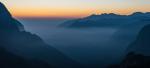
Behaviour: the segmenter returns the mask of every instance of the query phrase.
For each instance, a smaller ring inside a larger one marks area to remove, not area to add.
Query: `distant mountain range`
[[[36,35],[26,31],[25,30],[22,24],[11,16],[11,15],[4,5],[1,2],[0,5],[0,68],[83,68],[80,64],[70,58],[66,56],[56,49],[48,45],[44,42],[43,41],[40,37]]]
[[[72,20],[65,22],[64,23],[60,25],[60,27],[75,28],[85,28],[89,27],[87,28],[92,27],[114,27],[123,25],[128,24],[129,24],[140,21],[150,21],[150,12],[143,13],[141,12],[136,12],[130,15],[119,15],[112,13],[108,14],[94,15],[89,16],[84,18]]]
[[[125,24],[120,25],[114,28],[117,30],[112,36],[110,42],[113,40],[114,40],[114,44],[111,45],[119,45],[116,47],[120,46],[118,47],[124,47],[125,48],[133,41],[134,41],[141,30],[144,26],[150,24],[150,17],[149,13],[135,13],[131,15],[135,17],[134,18],[130,20],[127,21],[130,21]],[[134,20],[137,20],[133,22],[132,20],[136,19]],[[130,14],[129,18],[131,16]],[[115,44],[116,41],[117,44]],[[110,27],[111,29],[111,26]]]
[[[13,18],[5,6],[1,3],[0,4],[0,68],[84,68],[84,66],[65,55],[55,48],[51,47],[51,46],[46,44],[40,37],[25,30],[23,25],[20,22]],[[116,35],[112,37],[118,39],[122,38],[125,40],[130,40],[130,36],[126,37],[127,33],[137,32],[138,34],[134,42],[128,46],[127,51],[127,53],[129,53],[119,67],[114,67],[117,68],[122,68],[122,64],[123,66],[127,64],[134,63],[134,61],[140,61],[139,66],[141,64],[141,60],[137,60],[142,58],[142,62],[148,59],[148,63],[147,61],[146,64],[149,63],[150,49],[150,25],[146,25],[150,23],[150,12],[145,13],[137,12],[130,15],[119,15],[111,13],[110,14],[92,15],[88,17],[80,19],[71,20],[59,25],[60,27],[69,28],[82,28],[101,27],[116,27],[121,29],[115,33]],[[118,36],[121,32],[123,36]],[[129,54],[133,52],[138,54]],[[140,30],[139,34],[138,32]],[[141,54],[143,55],[138,55]],[[145,55],[147,56],[142,56]]]

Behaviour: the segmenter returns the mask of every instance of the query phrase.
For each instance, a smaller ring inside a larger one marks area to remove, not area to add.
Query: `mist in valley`
[[[44,41],[62,52],[66,55],[81,63],[86,65],[89,64],[96,66],[99,65],[99,66],[108,64],[115,63],[119,62],[125,54],[125,51],[128,46],[129,42],[130,44],[132,40],[133,41],[136,36],[136,35],[140,29],[136,31],[129,33],[131,31],[126,31],[118,32],[122,29],[123,30],[130,30],[130,28],[122,28],[122,26],[114,27],[105,27],[81,28],[75,29],[77,28],[64,28],[57,26],[59,25],[68,20],[44,20],[33,20],[23,19],[19,19],[22,23],[27,31],[30,31],[31,33],[39,35]],[[125,39],[123,38],[125,35],[127,39]],[[117,38],[119,37],[122,37],[121,39]]]

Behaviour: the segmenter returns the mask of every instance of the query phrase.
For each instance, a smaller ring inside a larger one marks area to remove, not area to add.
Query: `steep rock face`
[[[8,51],[9,52],[22,57],[26,59],[36,59],[41,60],[47,62],[53,66],[54,66],[58,68],[81,68],[79,67],[83,68],[80,64],[74,61],[68,57],[61,53],[61,52],[54,48],[49,45],[48,45],[38,36],[29,32],[25,31],[23,26],[20,22],[13,18],[9,12],[6,8],[1,2],[0,5],[0,47],[2,47]]]
[[[140,32],[138,35],[136,40],[130,45],[129,46],[127,50],[127,52],[132,52],[132,51],[140,54],[149,55],[150,57],[150,25],[146,25]]]
[[[4,31],[4,30],[8,32],[13,31],[18,31],[22,30],[23,32],[24,28],[23,25],[16,20],[12,18],[11,14],[9,12],[5,6],[1,3],[0,4],[0,31]]]

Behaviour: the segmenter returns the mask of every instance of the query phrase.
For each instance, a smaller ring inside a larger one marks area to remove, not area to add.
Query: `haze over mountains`
[[[39,24],[36,28],[32,27],[35,29],[39,32],[39,36],[30,32],[27,32],[22,24],[11,16],[11,15],[4,5],[0,3],[0,38],[1,36],[0,43],[0,56],[0,63],[0,67],[4,68],[8,67],[21,68],[70,68],[84,68],[101,68],[105,67],[110,64],[119,62],[120,61],[125,57],[125,58],[122,62],[117,68],[119,68],[127,64],[128,60],[129,61],[136,60],[136,62],[139,58],[139,53],[140,54],[142,54],[142,59],[147,60],[147,58],[149,59],[150,51],[149,41],[150,39],[149,34],[150,36],[150,26],[147,24],[150,24],[150,14],[149,12],[145,13],[137,12],[130,15],[119,15],[111,13],[112,14],[92,15],[90,16],[85,18],[72,20],[62,23],[58,26],[55,27],[56,29],[53,28],[48,25],[46,25],[40,21],[40,22],[37,21],[33,23],[35,24],[39,23]],[[44,40],[44,37],[49,38],[46,44],[41,38],[41,36]],[[125,56],[128,52],[130,54],[130,52],[134,52],[138,54],[133,54],[129,55]],[[48,35],[46,36],[41,34],[44,33]],[[38,30],[42,28],[46,28],[43,30]],[[76,29],[71,29],[73,28],[78,28]],[[52,45],[47,45],[49,44],[54,44]],[[141,55],[140,55],[140,59],[141,59]],[[31,24],[30,21],[29,24]],[[1,65],[4,64],[4,66]],[[84,28],[86,29],[81,29]]]
[[[52,44],[53,44],[52,46],[56,48],[68,56],[71,57],[81,63],[88,66],[88,67],[101,68],[106,65],[113,63],[115,63],[121,61],[121,59],[123,59],[126,54],[127,49],[130,44],[130,43],[134,41],[141,30],[145,25],[150,24],[148,12],[146,13],[137,12],[137,13],[132,14],[132,17],[134,18],[129,18],[126,16],[122,18],[121,19],[127,20],[127,22],[121,22],[117,21],[117,23],[115,22],[111,22],[111,18],[110,18],[108,13],[105,17],[106,19],[108,14],[108,20],[104,20],[107,21],[110,23],[115,23],[112,25],[98,26],[90,27],[92,26],[86,27],[72,27],[75,28],[62,26],[60,27],[62,28],[58,27],[63,24],[63,22],[58,24],[59,26],[55,25],[55,26],[49,24],[41,23],[42,21],[39,22],[35,20],[35,22],[29,21],[29,22],[27,26],[26,24],[26,29],[29,25],[31,32],[32,32],[36,33],[44,39],[47,43]],[[121,17],[116,17],[116,20],[120,19],[120,18]],[[47,21],[47,23],[52,23],[48,21]],[[28,22],[28,21],[24,22],[24,23]],[[38,22],[38,26],[37,24]]]
[[[108,58],[107,59],[115,61],[117,61],[117,59],[123,59],[124,56],[130,51],[128,51],[126,49],[131,47],[131,51],[132,50],[132,46],[130,46],[131,42],[133,42],[139,34],[140,31],[141,33],[141,29],[146,25],[150,24],[150,13],[148,12],[144,13],[140,12],[136,12],[134,13],[130,15],[119,15],[111,13],[112,14],[110,14],[92,15],[88,17],[79,19],[72,20],[65,22],[61,24],[60,25],[61,28],[72,29],[73,27],[73,30],[83,30],[89,31],[89,34],[93,32],[96,31],[94,32],[100,35],[98,36],[95,35],[98,39],[99,37],[99,42],[101,42],[101,40],[104,40],[108,37],[104,37],[105,35],[101,35],[98,31],[98,28],[100,32],[101,30],[100,30],[101,28],[105,30],[102,30],[103,31],[108,31],[104,28],[108,29],[106,28],[114,29],[114,33],[112,35],[111,32],[113,30],[109,31],[111,33],[106,33],[106,35],[108,34],[110,34],[108,40],[110,41],[103,41],[107,43],[103,43],[99,44],[98,42],[95,43],[100,46],[104,45],[102,46],[104,47],[99,47],[94,45],[92,46],[92,44],[90,49],[87,49],[87,51],[90,50],[94,53],[95,53],[95,57],[96,55],[100,57],[102,57],[101,58],[105,56],[105,60],[106,58],[106,51],[107,53],[107,56],[112,56]],[[94,40],[97,41],[97,39],[93,39],[92,33],[89,37],[89,35],[86,37],[82,36],[82,38],[88,39],[92,39],[91,41],[87,42],[88,44],[86,45],[90,46],[91,43],[89,43],[93,40],[93,43],[94,44]],[[142,47],[144,49],[146,49],[141,46],[138,48],[141,48],[141,49],[137,49],[136,46],[133,45],[133,50],[139,50],[141,51]],[[103,51],[104,53],[103,55],[99,56],[99,54],[103,54],[100,52]],[[149,53],[149,46],[146,51]],[[109,48],[105,48],[105,46],[109,46]],[[108,53],[112,53],[112,55],[110,54],[108,54]],[[86,48],[83,49],[86,51]],[[91,30],[94,28],[95,30]],[[80,49],[82,45],[83,44],[81,44]],[[147,36],[144,37],[148,37],[148,34]],[[99,48],[100,50],[96,49]],[[141,53],[144,55],[146,54]],[[91,37],[92,38],[87,38],[90,37]],[[97,50],[98,52],[98,53],[96,52]],[[118,58],[121,57],[123,57],[122,58]],[[103,61],[102,59],[100,60]],[[79,34],[78,36],[80,36]],[[149,41],[148,39],[147,41]],[[148,43],[147,45],[149,45]],[[94,49],[95,47],[95,51]],[[92,55],[94,55],[93,53]],[[111,57],[112,59],[110,59]],[[114,63],[116,62],[112,62]],[[83,28],[85,29],[82,29]],[[104,49],[106,50],[103,50]]]
[[[135,41],[134,41],[127,47],[126,52],[126,56],[123,57],[125,57],[120,63],[113,65],[108,66],[108,68],[148,68],[150,67],[149,63],[150,65],[150,25],[147,25],[143,27],[138,34],[138,36],[137,36]]]
[[[78,68],[82,67],[83,68],[80,64],[68,57],[63,54],[58,50],[54,48],[49,45],[48,45],[38,36],[29,32],[25,31],[23,25],[12,17],[8,10],[6,8],[1,2],[0,4],[0,37],[1,37],[0,41],[1,53],[0,51],[1,56],[1,60],[0,63],[1,63],[0,67],[3,68],[9,67],[18,68],[38,68],[73,68]],[[4,66],[1,66],[3,65],[4,63]]]

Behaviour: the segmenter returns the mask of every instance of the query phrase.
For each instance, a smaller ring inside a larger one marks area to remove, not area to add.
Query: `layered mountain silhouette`
[[[142,17],[140,17],[144,19],[138,22],[141,22],[141,26],[140,24],[137,24],[138,28],[139,29],[141,30],[136,32],[138,32],[136,39],[134,40],[136,41],[134,41],[128,46],[125,54],[127,54],[125,57],[120,63],[112,65],[109,65],[108,68],[150,68],[150,64],[149,66],[150,62],[150,18],[146,18],[148,19]],[[137,14],[133,14],[133,16],[137,17]],[[128,28],[128,31],[133,31],[132,29],[130,30]],[[139,16],[139,14],[141,15],[143,14],[138,13]],[[122,36],[121,38],[123,38]]]
[[[139,12],[132,14],[133,19],[127,21],[133,21],[132,22],[122,25],[118,26],[120,27],[113,28],[116,29],[116,33],[115,31],[114,33],[110,38],[109,42],[111,42],[111,45],[117,48],[115,49],[120,51],[118,52],[123,52],[120,54],[124,54],[124,52],[129,45],[129,43],[130,45],[132,41],[133,42],[139,34],[139,33],[144,26],[150,24],[150,17],[149,13],[146,13],[144,14],[140,12]],[[135,21],[134,21],[131,20],[135,19]]]
[[[131,38],[136,36],[137,33],[138,35],[138,33],[145,25],[150,24],[150,13],[149,12],[145,13],[137,12],[135,13],[131,14],[133,15],[127,16],[129,17],[129,21],[128,19],[129,23],[127,22],[125,25],[120,26],[118,31],[113,35],[115,35],[114,38],[119,38],[117,39],[121,38],[125,38],[124,39],[126,38],[129,39],[133,39]],[[129,37],[128,37],[125,35],[130,35],[128,34],[133,34]],[[120,35],[122,36],[119,36]]]
[[[83,68],[80,64],[74,61],[70,58],[66,56],[59,51],[55,48],[51,47],[51,46],[46,44],[40,37],[36,35],[26,31],[25,30],[22,24],[11,16],[11,15],[4,5],[1,2],[0,4],[0,67],[3,68],[9,68],[9,65],[12,68],[54,68],[52,67],[61,68]]]
[[[115,27],[123,25],[129,24],[143,20],[143,21],[148,20],[150,20],[149,17],[150,19],[150,12],[144,13],[140,12],[136,12],[130,15],[119,15],[112,13],[108,14],[94,15],[89,16],[85,18],[78,19],[72,20],[65,22],[64,23],[59,26],[61,27],[65,27],[80,28],[95,27]]]
[[[146,25],[146,27],[145,25],[143,29],[142,27],[142,29],[138,35],[135,41],[131,44],[129,46],[127,50],[127,52],[135,52],[136,53],[145,55],[150,56],[150,25]]]

